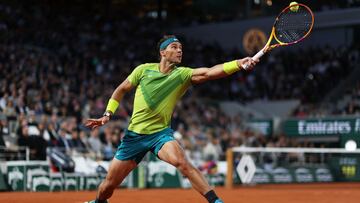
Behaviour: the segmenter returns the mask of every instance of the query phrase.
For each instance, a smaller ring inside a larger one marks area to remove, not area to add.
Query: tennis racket
[[[304,39],[309,35],[312,30],[314,23],[314,17],[313,13],[309,7],[303,4],[292,4],[281,11],[281,12],[277,17],[273,25],[271,33],[269,38],[265,46],[256,54],[252,58],[253,60],[257,60],[265,54],[276,47],[285,46],[296,44]],[[242,68],[246,69],[250,66],[247,64]],[[273,40],[275,43],[271,44]]]

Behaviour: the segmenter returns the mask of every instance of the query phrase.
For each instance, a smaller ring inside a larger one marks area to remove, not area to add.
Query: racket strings
[[[309,11],[305,8],[301,6],[300,6],[298,10],[296,12],[292,11],[289,9],[285,10],[278,18],[275,24],[275,34],[278,40],[284,43],[290,43],[295,42],[301,39],[309,32],[311,28],[313,23],[312,16],[311,12]]]

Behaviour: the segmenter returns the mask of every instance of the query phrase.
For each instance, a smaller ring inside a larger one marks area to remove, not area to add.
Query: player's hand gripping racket
[[[314,17],[313,13],[310,8],[303,4],[293,4],[282,10],[282,11],[277,17],[273,25],[271,33],[269,39],[266,44],[257,54],[252,57],[253,60],[257,60],[261,57],[267,52],[277,47],[282,46],[286,46],[298,43],[308,36],[312,29],[314,24]],[[246,69],[250,66],[247,64],[242,68]],[[272,41],[275,41],[275,43],[271,44]]]

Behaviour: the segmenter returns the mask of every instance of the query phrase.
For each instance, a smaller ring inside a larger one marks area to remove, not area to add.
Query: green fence
[[[106,174],[93,174],[71,173],[60,172],[56,173],[50,172],[49,163],[46,161],[10,161],[6,163],[6,175],[7,182],[0,176],[0,189],[3,190],[9,189],[13,191],[69,191],[92,190],[96,190],[98,186],[106,176]],[[144,188],[147,186],[146,171],[147,173],[146,167],[142,162],[138,167],[129,174],[119,187],[136,188]]]
[[[6,163],[7,169],[6,178],[7,182],[0,178],[0,185],[2,190],[9,189],[15,191],[71,191],[96,190],[101,181],[105,178],[106,174],[91,174],[67,173],[53,173],[49,172],[49,164],[46,162],[29,161],[16,161]],[[329,163],[323,164],[295,166],[280,166],[271,169],[260,165],[256,165],[256,170],[252,178],[251,183],[263,184],[264,183],[300,183],[323,182],[352,181],[360,181],[360,158],[355,156],[345,155],[339,155],[331,158]],[[133,171],[128,176],[119,187],[134,188],[186,188],[191,186],[188,179],[184,178],[175,167],[154,158],[147,161],[143,162]],[[224,185],[226,173],[219,173],[206,176],[211,185]],[[235,174],[234,179],[234,183],[241,183],[240,178]]]

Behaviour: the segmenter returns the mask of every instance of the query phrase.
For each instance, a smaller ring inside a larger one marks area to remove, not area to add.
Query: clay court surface
[[[287,184],[281,185],[270,185],[239,187],[234,189],[216,188],[217,193],[221,196],[226,203],[314,203],[347,203],[360,202],[360,183],[337,183],[333,184],[305,184],[291,185]],[[192,189],[155,189],[135,190],[122,189],[116,190],[110,201],[112,203],[207,203],[204,199]],[[91,199],[95,196],[95,192],[89,192],[84,192],[0,192],[0,202],[23,203],[25,202],[30,203],[40,202],[55,203],[62,203],[66,202],[73,203],[79,203]]]

